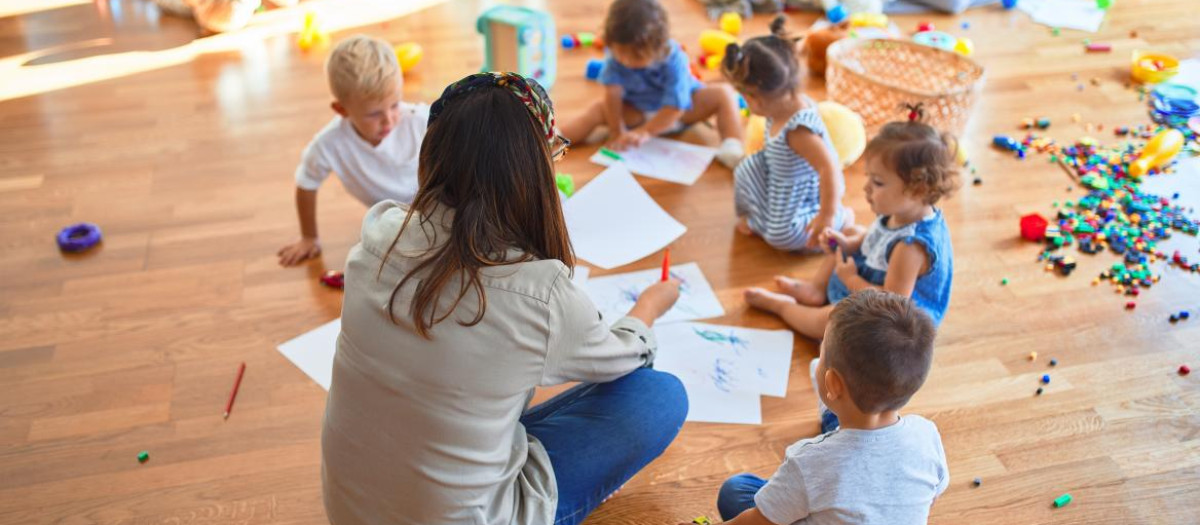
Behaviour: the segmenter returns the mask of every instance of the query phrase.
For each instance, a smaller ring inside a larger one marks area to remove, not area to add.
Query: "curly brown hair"
[[[743,45],[732,43],[727,46],[725,56],[721,63],[721,73],[738,91],[770,97],[799,89],[803,70],[797,55],[796,43],[800,39],[790,35],[785,27],[787,17],[780,15],[773,20],[770,27],[771,34],[750,39]]]
[[[667,13],[657,0],[617,0],[610,5],[606,18],[604,33],[605,42],[610,45],[614,44],[628,46],[648,56],[657,56],[664,55],[668,49],[669,33],[669,22]]]
[[[960,185],[960,169],[956,160],[958,155],[958,141],[952,134],[940,131],[921,121],[923,113],[919,106],[906,106],[909,112],[909,121],[887,123],[867,145],[867,155],[878,158],[890,169],[894,170],[903,181],[908,191],[922,196],[925,203],[932,205],[954,193]]]

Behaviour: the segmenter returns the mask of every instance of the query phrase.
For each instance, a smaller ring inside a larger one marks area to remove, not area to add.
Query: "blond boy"
[[[296,172],[296,203],[302,238],[278,250],[280,264],[288,267],[321,254],[316,221],[316,191],[331,172],[337,174],[347,192],[368,206],[387,199],[410,203],[417,189],[417,169],[420,146],[426,131],[429,109],[427,105],[401,102],[402,75],[392,47],[385,41],[358,34],[339,43],[334,47],[326,64],[326,71],[333,100],[331,107],[336,115],[313,139],[305,149]]]

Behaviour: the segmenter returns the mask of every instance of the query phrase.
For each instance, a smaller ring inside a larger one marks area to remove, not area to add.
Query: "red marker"
[[[244,362],[240,366],[227,403],[224,413],[224,417],[226,420],[229,416],[240,385],[240,383],[243,377],[246,366]]]
[[[669,248],[665,248],[664,255],[662,266],[662,272],[661,281],[666,282],[669,278],[669,269],[670,265],[669,252]]]

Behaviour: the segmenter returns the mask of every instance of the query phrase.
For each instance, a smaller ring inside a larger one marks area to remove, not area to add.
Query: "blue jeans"
[[[743,473],[734,476],[725,481],[719,491],[717,503],[718,510],[723,521],[731,520],[743,512],[756,506],[754,498],[758,491],[766,484],[766,480],[752,474]]]
[[[608,383],[578,385],[527,411],[520,419],[528,434],[537,438],[548,453],[555,476],[559,495],[555,524],[572,524],[581,523],[595,507],[665,450],[679,432],[688,411],[687,397],[681,382],[669,373],[642,368]]]

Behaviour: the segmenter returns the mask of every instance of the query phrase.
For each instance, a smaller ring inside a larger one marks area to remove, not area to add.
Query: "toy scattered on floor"
[[[1051,380],[1050,376],[1048,374],[1044,374],[1041,378],[1041,382],[1044,384],[1048,384]]]
[[[406,73],[413,69],[421,60],[423,56],[423,48],[418,44],[410,42],[401,44],[394,48],[402,73]]]
[[[1187,375],[1190,373],[1190,369],[1191,368],[1186,365],[1180,365],[1180,366],[1178,370],[1179,375]]]
[[[1060,496],[1054,500],[1053,504],[1055,508],[1060,508],[1066,506],[1072,502],[1072,496],[1068,493]]]
[[[343,289],[344,287],[344,276],[343,272],[335,270],[329,270],[320,277],[320,283],[330,288]]]
[[[960,25],[960,29],[966,30],[970,28],[970,23],[967,21],[963,21]]]
[[[978,487],[982,485],[982,479],[977,477],[978,478],[974,478],[973,483],[973,487]]]
[[[1097,7],[1100,9],[1108,9],[1112,5],[1112,0],[1096,0]]]
[[[554,21],[548,13],[530,8],[505,5],[498,5],[487,10],[476,20],[476,30],[485,37],[485,55],[482,71],[510,71],[535,80],[548,90],[553,86],[556,76],[556,37]]]
[[[1175,56],[1159,53],[1145,53],[1136,50],[1133,54],[1131,69],[1131,75],[1134,81],[1146,84],[1153,84],[1166,81],[1178,73],[1179,60]]]
[[[1008,278],[1002,278],[1000,284],[1003,286],[1005,286],[1010,283]]]
[[[863,120],[860,115],[843,105],[832,101],[822,101],[817,104],[817,109],[828,131],[830,140],[833,144],[843,165],[848,166],[854,163],[864,152],[866,144],[866,133]]]
[[[328,44],[330,38],[328,33],[322,29],[317,20],[316,13],[312,11],[308,11],[305,15],[303,26],[298,36],[297,45],[301,51],[306,52],[318,47]]]
[[[1024,149],[1021,143],[1010,137],[1002,135],[996,135],[993,139],[993,145],[1000,148],[1010,151],[1021,151]]]
[[[1136,308],[1136,302],[1130,301],[1126,303],[1125,308],[1128,310],[1132,310]]]
[[[969,38],[963,37],[957,39],[952,50],[964,56],[971,56],[974,51],[974,44]]]
[[[973,180],[973,185],[975,186],[979,186],[983,184],[983,180],[979,177],[975,177]]]
[[[702,51],[706,56],[720,55],[724,55],[726,47],[730,44],[737,43],[737,38],[729,33],[720,30],[706,29],[701,32],[699,39],[699,44]]]
[[[148,451],[142,451],[137,455],[137,459],[139,463],[144,463],[149,460],[149,455]]]
[[[849,16],[850,26],[856,28],[868,28],[888,29],[888,17],[882,13],[866,12],[854,12]]]
[[[1182,148],[1184,143],[1184,135],[1176,129],[1168,129],[1159,133],[1146,143],[1137,159],[1129,165],[1129,174],[1139,179],[1151,170],[1169,163]]]
[[[58,245],[61,251],[74,253],[88,250],[100,242],[102,238],[101,230],[97,225],[90,223],[79,223],[64,228],[57,234],[56,239]]]
[[[595,34],[591,32],[581,32],[574,34],[566,34],[561,37],[561,44],[564,49],[575,49],[594,46],[601,47],[602,41],[596,38]]]
[[[1021,217],[1020,222],[1020,229],[1021,237],[1027,240],[1035,242],[1039,242],[1044,239],[1049,223],[1043,216],[1037,213],[1032,213]]]
[[[1086,43],[1085,46],[1085,50],[1090,53],[1101,52],[1111,52],[1112,48],[1111,44],[1103,43]]]
[[[711,520],[706,516],[700,516],[692,519],[692,524],[697,525],[712,525]]]
[[[810,75],[820,77],[825,75],[827,64],[827,50],[831,44],[848,36],[849,23],[837,23],[812,31],[804,38],[803,43],[806,52],[807,68]]]
[[[1036,360],[1038,353],[1035,351],[1031,351],[1028,357],[1029,360],[1032,361]]]
[[[1035,392],[1035,395],[1041,396],[1044,392],[1044,388],[1042,387],[1038,387]]]
[[[840,23],[848,18],[849,14],[845,7],[841,4],[837,4],[826,11],[826,16],[831,23],[836,24]]]
[[[1057,366],[1058,362],[1057,359],[1052,358],[1049,363],[1050,366],[1052,367]]]
[[[1071,257],[1060,255],[1050,255],[1047,251],[1039,255],[1039,260],[1046,260],[1046,271],[1056,271],[1062,276],[1067,277],[1076,269],[1077,265],[1076,261]]]
[[[1004,9],[1009,10],[1014,9],[1017,5],[1017,0],[1002,0],[1002,5]]]
[[[718,25],[723,32],[736,36],[741,33],[743,21],[741,15],[735,12],[725,12],[720,16]]]
[[[587,80],[597,81],[604,65],[604,61],[600,59],[590,59],[587,64],[585,74]]]
[[[569,174],[561,173],[556,173],[555,180],[557,188],[564,193],[567,197],[571,197],[575,191],[575,185],[572,178]]]
[[[935,27],[933,23],[927,21],[923,21],[918,24],[916,32],[935,31]]]

